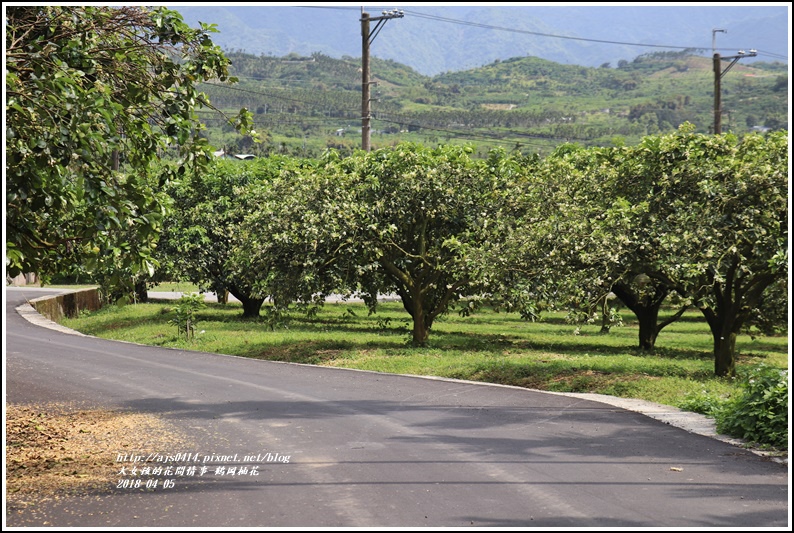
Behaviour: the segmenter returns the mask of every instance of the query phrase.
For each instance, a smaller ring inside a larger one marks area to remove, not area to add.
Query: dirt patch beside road
[[[162,420],[148,414],[82,408],[73,405],[48,403],[25,405],[6,404],[6,472],[7,514],[20,513],[45,501],[112,490],[118,481],[120,468],[125,465],[117,460],[120,454],[138,453],[178,449],[187,439]]]

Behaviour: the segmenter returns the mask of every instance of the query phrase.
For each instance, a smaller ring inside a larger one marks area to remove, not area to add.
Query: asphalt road
[[[747,528],[790,526],[788,467],[730,445],[609,404],[515,388],[290,364],[151,347],[66,334],[29,323],[14,308],[43,293],[6,288],[6,340],[6,402],[79,401],[98,406],[157,414],[191,436],[191,443],[180,449],[149,450],[166,455],[191,454],[173,466],[207,466],[205,475],[173,476],[173,487],[154,491],[112,490],[119,480],[109,478],[107,492],[81,498],[67,498],[45,505],[34,518],[7,516],[7,526],[36,526],[46,519],[53,526],[110,527],[471,527],[672,528],[714,527]],[[231,467],[250,473],[228,475]]]

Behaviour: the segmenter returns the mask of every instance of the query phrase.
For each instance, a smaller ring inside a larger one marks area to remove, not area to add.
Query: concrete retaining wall
[[[48,296],[34,299],[30,301],[31,305],[41,314],[54,322],[59,322],[62,318],[67,317],[71,318],[77,316],[81,310],[86,310],[95,311],[101,307],[97,288],[90,288],[75,291],[54,296]]]

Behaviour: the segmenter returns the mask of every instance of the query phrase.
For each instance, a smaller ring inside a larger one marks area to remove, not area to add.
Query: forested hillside
[[[429,143],[473,143],[480,155],[497,146],[542,155],[563,142],[574,142],[584,146],[632,144],[645,135],[669,132],[688,120],[702,133],[713,129],[714,76],[712,59],[683,52],[658,52],[598,68],[564,65],[533,57],[518,57],[474,69],[426,77],[397,62],[372,58],[372,79],[378,82],[372,89],[373,135],[373,149],[405,140]],[[233,153],[316,155],[328,147],[348,153],[361,146],[361,75],[359,58],[334,59],[320,53],[275,57],[229,52],[233,73],[240,81],[233,86],[203,85],[215,108],[230,112],[245,106],[255,114],[256,126],[265,139],[259,145],[224,125],[223,114],[208,112],[202,115],[211,144]],[[765,128],[776,129],[788,127],[788,66],[782,63],[738,63],[722,77],[722,131],[746,132]]]

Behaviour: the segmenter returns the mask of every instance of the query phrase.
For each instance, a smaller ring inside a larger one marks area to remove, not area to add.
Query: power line
[[[757,50],[758,55],[761,56],[767,56],[780,59],[788,59],[788,56],[783,55],[770,52],[763,51],[761,50]]]
[[[359,7],[355,7],[333,6],[296,6],[298,7],[312,9],[325,9],[336,10],[359,11],[360,9]]]
[[[544,33],[492,25],[474,22],[455,19],[408,10],[404,10],[404,14],[420,18],[459,25],[507,32],[539,36],[544,37],[607,44],[654,48],[677,49],[685,50],[700,49],[704,49],[704,46],[689,46],[637,43],[561,35]],[[787,59],[787,56],[758,50],[760,56],[761,55],[783,59]],[[332,9],[328,7],[314,6],[306,6],[309,7]],[[352,10],[358,8],[348,8],[338,7],[334,9],[348,9]],[[734,50],[724,48],[720,50]]]
[[[517,29],[472,22],[464,21],[409,11],[406,11],[407,14],[426,19],[487,29],[495,30],[553,38],[591,42],[595,42],[605,44],[611,44],[648,47],[691,49],[696,47],[687,47],[671,45],[665,45],[634,43],[596,39],[549,34],[545,33]]]

